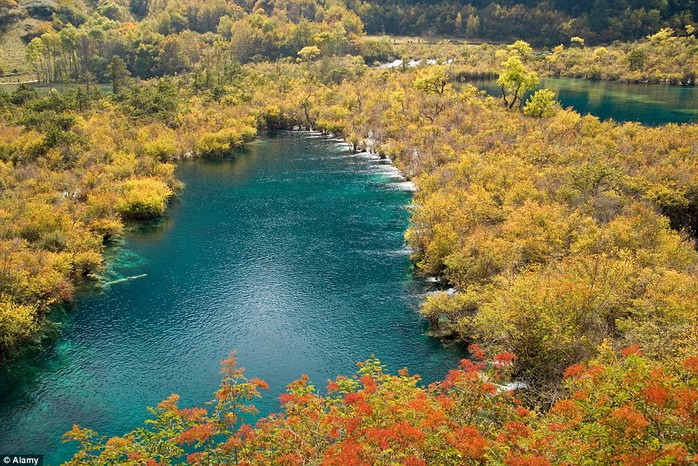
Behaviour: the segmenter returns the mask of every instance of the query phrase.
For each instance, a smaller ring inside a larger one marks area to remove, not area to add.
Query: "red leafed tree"
[[[325,391],[318,390],[306,376],[289,385],[287,392],[280,397],[282,412],[260,419],[254,427],[244,423],[244,415],[255,411],[251,403],[268,384],[258,379],[247,379],[233,356],[223,362],[223,380],[210,409],[179,409],[176,394],[154,407],[150,427],[105,441],[89,430],[75,427],[65,438],[80,442],[81,449],[70,464],[117,464],[137,461],[150,464],[231,464],[344,465],[401,464],[407,465],[496,463],[509,465],[592,464],[690,464],[698,461],[698,356],[667,368],[643,356],[637,347],[618,354],[603,346],[596,360],[570,367],[565,373],[566,394],[547,411],[526,408],[505,385],[516,357],[508,352],[488,359],[478,347],[471,348],[477,362],[465,359],[440,382],[424,387],[419,377],[402,370],[391,376],[375,357],[360,363],[356,377],[339,377],[329,382]]]

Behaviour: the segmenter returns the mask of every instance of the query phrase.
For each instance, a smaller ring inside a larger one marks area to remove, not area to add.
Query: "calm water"
[[[563,106],[575,108],[581,114],[590,113],[604,120],[612,118],[617,121],[637,121],[647,125],[657,125],[669,123],[679,123],[698,122],[698,87],[687,87],[650,84],[627,84],[604,81],[593,81],[571,78],[542,78],[540,86],[554,90]],[[501,91],[495,80],[478,80],[471,83],[494,95],[501,96]]]
[[[319,387],[336,374],[354,374],[356,362],[375,354],[394,371],[405,365],[428,380],[440,378],[464,356],[456,347],[447,347],[424,335],[425,325],[415,309],[427,290],[427,284],[414,278],[402,238],[408,219],[409,187],[387,163],[348,153],[346,146],[312,135],[288,132],[260,139],[228,160],[187,162],[178,169],[178,175],[187,185],[163,222],[128,234],[122,247],[115,251],[108,280],[144,274],[148,276],[106,286],[102,292],[83,296],[65,324],[60,341],[36,359],[46,363],[14,368],[25,383],[7,387],[0,409],[0,452],[44,453],[52,465],[69,458],[73,446],[60,444],[60,435],[76,423],[108,435],[122,434],[141,424],[147,414],[146,409],[174,392],[181,394],[184,406],[200,404],[210,399],[219,382],[219,361],[235,348],[249,375],[266,379],[272,387],[258,407],[265,411],[278,410],[278,397],[285,385],[306,372]]]

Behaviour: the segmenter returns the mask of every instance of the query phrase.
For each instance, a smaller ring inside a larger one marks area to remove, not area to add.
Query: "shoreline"
[[[0,372],[4,371],[25,357],[31,359],[46,349],[47,345],[60,339],[60,329],[67,315],[72,314],[77,301],[82,293],[100,292],[112,285],[133,280],[142,277],[142,275],[121,278],[109,280],[102,272],[82,278],[74,283],[76,292],[72,299],[54,304],[42,315],[40,322],[41,327],[34,337],[16,349],[14,353],[7,355],[0,363]],[[297,132],[316,135],[334,143],[346,146],[351,150],[351,155],[368,155],[376,160],[386,161],[399,175],[401,179],[400,183],[410,183],[404,191],[416,192],[418,188],[395,164],[393,160],[378,151],[373,144],[373,149],[368,148],[369,138],[364,139],[362,149],[358,149],[340,135],[321,130],[303,128],[299,125],[294,125],[290,128],[257,128],[257,133],[252,139],[244,141],[242,145],[232,148],[227,154],[215,154],[211,155],[197,154],[187,151],[176,155],[174,159],[176,166],[185,161],[190,162],[205,159],[212,159],[229,156],[240,150],[244,149],[246,145],[257,140],[261,132],[280,131]],[[164,220],[167,210],[161,215],[151,219],[125,221],[125,229],[131,226],[136,228],[144,226],[151,222]],[[108,264],[110,249],[123,247],[123,245],[112,245],[106,244],[101,254],[104,261],[104,270],[109,270]],[[178,195],[178,191],[167,200],[167,209],[171,208],[171,202]],[[59,315],[60,319],[51,319],[52,315]],[[114,237],[107,241],[114,241]],[[123,238],[124,233],[118,238]]]

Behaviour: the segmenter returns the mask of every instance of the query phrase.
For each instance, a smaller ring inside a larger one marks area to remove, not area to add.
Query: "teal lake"
[[[328,138],[306,133],[284,132],[266,135],[224,159],[180,163],[177,174],[186,185],[161,221],[133,227],[120,244],[112,245],[104,285],[83,291],[72,311],[63,316],[60,337],[47,348],[10,366],[0,378],[0,453],[45,453],[46,464],[57,464],[70,458],[76,446],[61,443],[61,435],[76,423],[109,436],[122,434],[140,425],[149,413],[145,410],[173,393],[180,393],[182,406],[200,405],[211,398],[219,382],[219,361],[234,349],[248,374],[266,380],[272,388],[257,405],[263,414],[278,410],[278,397],[288,383],[307,373],[319,388],[337,374],[352,375],[357,362],[375,354],[394,372],[405,365],[429,382],[443,377],[465,354],[462,348],[427,338],[425,321],[418,315],[418,304],[434,286],[415,277],[403,237],[408,222],[411,188],[387,162],[361,154],[351,154],[347,146]],[[603,118],[654,124],[698,121],[698,88],[632,85],[565,79],[544,79],[542,85],[556,90],[563,105]],[[496,85],[490,81],[477,84],[496,93]]]
[[[336,375],[356,373],[355,363],[376,354],[393,372],[405,366],[430,381],[443,377],[464,355],[462,349],[428,338],[417,308],[430,286],[414,276],[403,237],[408,222],[409,186],[387,162],[351,153],[346,145],[307,133],[286,132],[263,137],[226,159],[185,162],[178,169],[178,177],[187,184],[162,221],[130,232],[120,246],[112,249],[107,281],[139,276],[84,294],[66,319],[59,341],[33,359],[11,368],[17,380],[6,380],[0,412],[0,452],[43,453],[51,465],[69,459],[75,446],[62,444],[60,436],[76,423],[110,436],[124,433],[140,425],[147,416],[146,406],[153,406],[172,393],[181,393],[183,406],[200,405],[211,398],[219,383],[219,362],[234,348],[248,375],[265,379],[272,388],[257,405],[263,413],[279,410],[278,397],[288,383],[307,373],[319,388]]]
[[[541,78],[540,87],[555,90],[558,99],[564,107],[572,107],[581,114],[591,113],[603,120],[612,119],[619,121],[635,121],[647,125],[657,125],[669,123],[683,123],[698,122],[698,86],[675,86],[651,84],[632,84],[604,81],[596,81],[573,78]],[[471,83],[495,96],[501,96],[501,91],[495,79],[470,81]]]

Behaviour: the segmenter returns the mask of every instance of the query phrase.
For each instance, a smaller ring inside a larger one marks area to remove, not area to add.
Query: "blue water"
[[[698,123],[698,87],[674,86],[651,84],[632,84],[604,81],[595,81],[573,78],[541,78],[540,87],[555,90],[558,99],[564,107],[572,107],[581,114],[591,113],[603,120],[612,119],[623,122],[634,121],[653,126],[669,123]],[[501,96],[501,90],[494,79],[472,81],[473,84],[496,96]]]
[[[176,175],[187,184],[162,221],[128,232],[123,243],[110,251],[112,257],[105,281],[147,274],[143,277],[110,285],[83,295],[65,321],[59,341],[33,359],[14,366],[17,382],[5,382],[5,395],[0,407],[0,453],[44,453],[50,465],[69,459],[75,446],[61,443],[60,436],[75,423],[109,436],[123,433],[140,425],[147,416],[146,409],[174,392],[181,394],[183,406],[199,405],[210,399],[219,382],[219,361],[235,348],[248,374],[267,380],[272,388],[258,406],[265,412],[278,409],[278,396],[286,385],[306,372],[319,387],[336,374],[353,375],[356,362],[375,354],[394,371],[406,365],[429,381],[439,379],[463,357],[462,349],[428,338],[417,308],[429,285],[415,278],[402,237],[408,221],[409,187],[387,163],[350,153],[345,145],[305,133],[286,132],[261,138],[230,158],[182,163]]]

